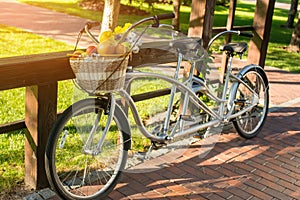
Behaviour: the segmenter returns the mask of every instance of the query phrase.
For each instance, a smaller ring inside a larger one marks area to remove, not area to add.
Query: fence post
[[[260,65],[260,66],[264,68],[267,51],[270,34],[272,23],[272,18],[274,10],[275,0],[257,0],[256,3],[256,8],[253,23],[254,32],[254,36],[252,40],[250,42],[248,58],[248,63]]]
[[[192,0],[192,9],[190,15],[190,23],[188,32],[188,36],[193,37],[199,37],[203,39],[203,44],[204,48],[207,48],[210,39],[211,39],[213,23],[214,15],[214,9],[216,4],[216,0],[201,0],[203,1],[196,0]]]
[[[235,14],[237,2],[237,0],[230,0],[229,12],[228,15],[226,27],[227,30],[232,30],[232,29],[234,25]],[[228,58],[225,52],[223,52],[223,54],[221,64],[221,69],[219,75],[219,79],[222,84],[224,81],[225,73],[227,69],[226,69],[228,62]],[[229,44],[227,43],[231,42],[231,35],[227,35],[225,39],[225,44]]]
[[[57,82],[54,82],[46,84],[26,87],[26,106],[25,121],[28,131],[26,132],[25,143],[25,183],[36,189],[46,188],[49,184],[46,176],[45,169],[44,157],[45,149],[49,133],[57,117]]]

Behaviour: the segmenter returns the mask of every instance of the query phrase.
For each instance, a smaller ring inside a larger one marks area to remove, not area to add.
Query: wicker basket
[[[97,57],[93,57],[70,59],[70,64],[73,71],[76,77],[76,82],[82,89],[91,94],[108,93],[106,92],[118,91],[124,87],[126,71],[128,63],[129,56],[124,57],[102,56]]]

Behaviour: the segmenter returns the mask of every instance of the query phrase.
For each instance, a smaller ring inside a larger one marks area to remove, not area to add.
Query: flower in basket
[[[123,27],[119,26],[118,26],[113,30],[115,31],[108,30],[101,33],[99,37],[99,43],[97,47],[97,50],[98,54],[103,55],[112,55],[114,54],[119,55],[123,55],[129,52],[130,51],[137,52],[138,50],[138,46],[141,42],[137,43],[137,36],[136,34],[132,32],[126,33],[126,32],[131,25],[130,23],[126,23]],[[125,32],[127,36],[123,37],[123,35]]]

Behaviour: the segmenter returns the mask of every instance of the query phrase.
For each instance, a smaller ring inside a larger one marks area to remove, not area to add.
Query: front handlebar
[[[137,26],[143,23],[150,21],[154,21],[154,24],[153,22],[152,27],[159,27],[160,23],[158,22],[161,20],[167,19],[171,19],[175,17],[175,14],[173,13],[167,13],[169,14],[165,14],[155,15],[151,17],[144,18],[132,24],[126,31],[122,36],[122,38],[118,41],[121,42],[126,38],[126,37],[131,30]],[[96,43],[98,44],[99,42],[93,35],[90,31],[93,27],[99,26],[101,24],[98,22],[87,22],[84,28],[79,32],[81,32],[85,31],[90,38]]]
[[[154,16],[142,19],[141,20],[136,22],[130,26],[122,36],[122,38],[120,40],[121,43],[126,37],[131,30],[136,27],[139,26],[139,25],[149,21],[154,21],[154,24],[153,22],[152,27],[159,27],[160,23],[158,22],[161,20],[167,19],[171,19],[175,17],[175,14],[174,13],[170,13],[166,14],[154,15]]]

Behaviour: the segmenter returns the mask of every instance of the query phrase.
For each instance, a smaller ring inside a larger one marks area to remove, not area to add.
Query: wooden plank
[[[253,31],[254,29],[252,25],[246,25],[242,26],[234,26],[233,25],[232,30],[249,31]],[[225,27],[214,27],[212,31],[214,33],[219,33],[223,31],[225,31],[228,29]]]
[[[26,129],[27,128],[25,122],[24,118],[23,120],[19,120],[12,122],[4,124],[0,124],[0,134],[2,134],[10,132],[19,130],[24,129]],[[57,119],[61,114],[62,112],[59,112],[57,115]]]
[[[162,96],[170,94],[171,90],[172,89],[167,88],[165,89],[158,90],[156,91],[152,91],[144,93],[131,96],[135,103],[136,102],[137,102],[150,99],[153,98]]]
[[[0,90],[4,90],[8,89],[40,84],[56,81],[74,78],[74,75],[71,69],[68,61],[67,52],[57,52],[55,53],[51,53],[34,55],[5,58],[0,59]]]
[[[23,56],[4,58],[0,59],[0,90],[5,90],[15,88],[48,83],[51,82],[75,78],[70,66],[67,54],[71,52],[69,51],[67,52],[59,52],[43,54]],[[129,63],[129,65],[136,66],[140,65],[144,63],[164,63],[168,61],[176,61],[176,56],[168,51],[159,49],[151,48],[142,49],[138,54],[133,54],[133,59]]]
[[[177,55],[167,50],[159,49],[158,49],[154,47],[150,48],[143,48],[136,54],[132,54],[132,58],[127,65],[135,67],[149,63],[155,63],[160,64],[165,63],[176,62],[177,60]]]
[[[49,133],[53,126],[57,118],[57,82],[47,84],[35,86],[27,87],[26,90],[26,108],[25,121],[28,131],[25,135],[26,135],[25,144],[25,183],[29,185],[35,189],[39,189],[49,186],[47,179],[45,171],[45,165],[44,160],[45,150]]]
[[[24,129],[26,128],[25,121],[23,120],[17,120],[19,121],[12,122],[5,124],[0,124],[0,134],[6,133],[18,130]]]

